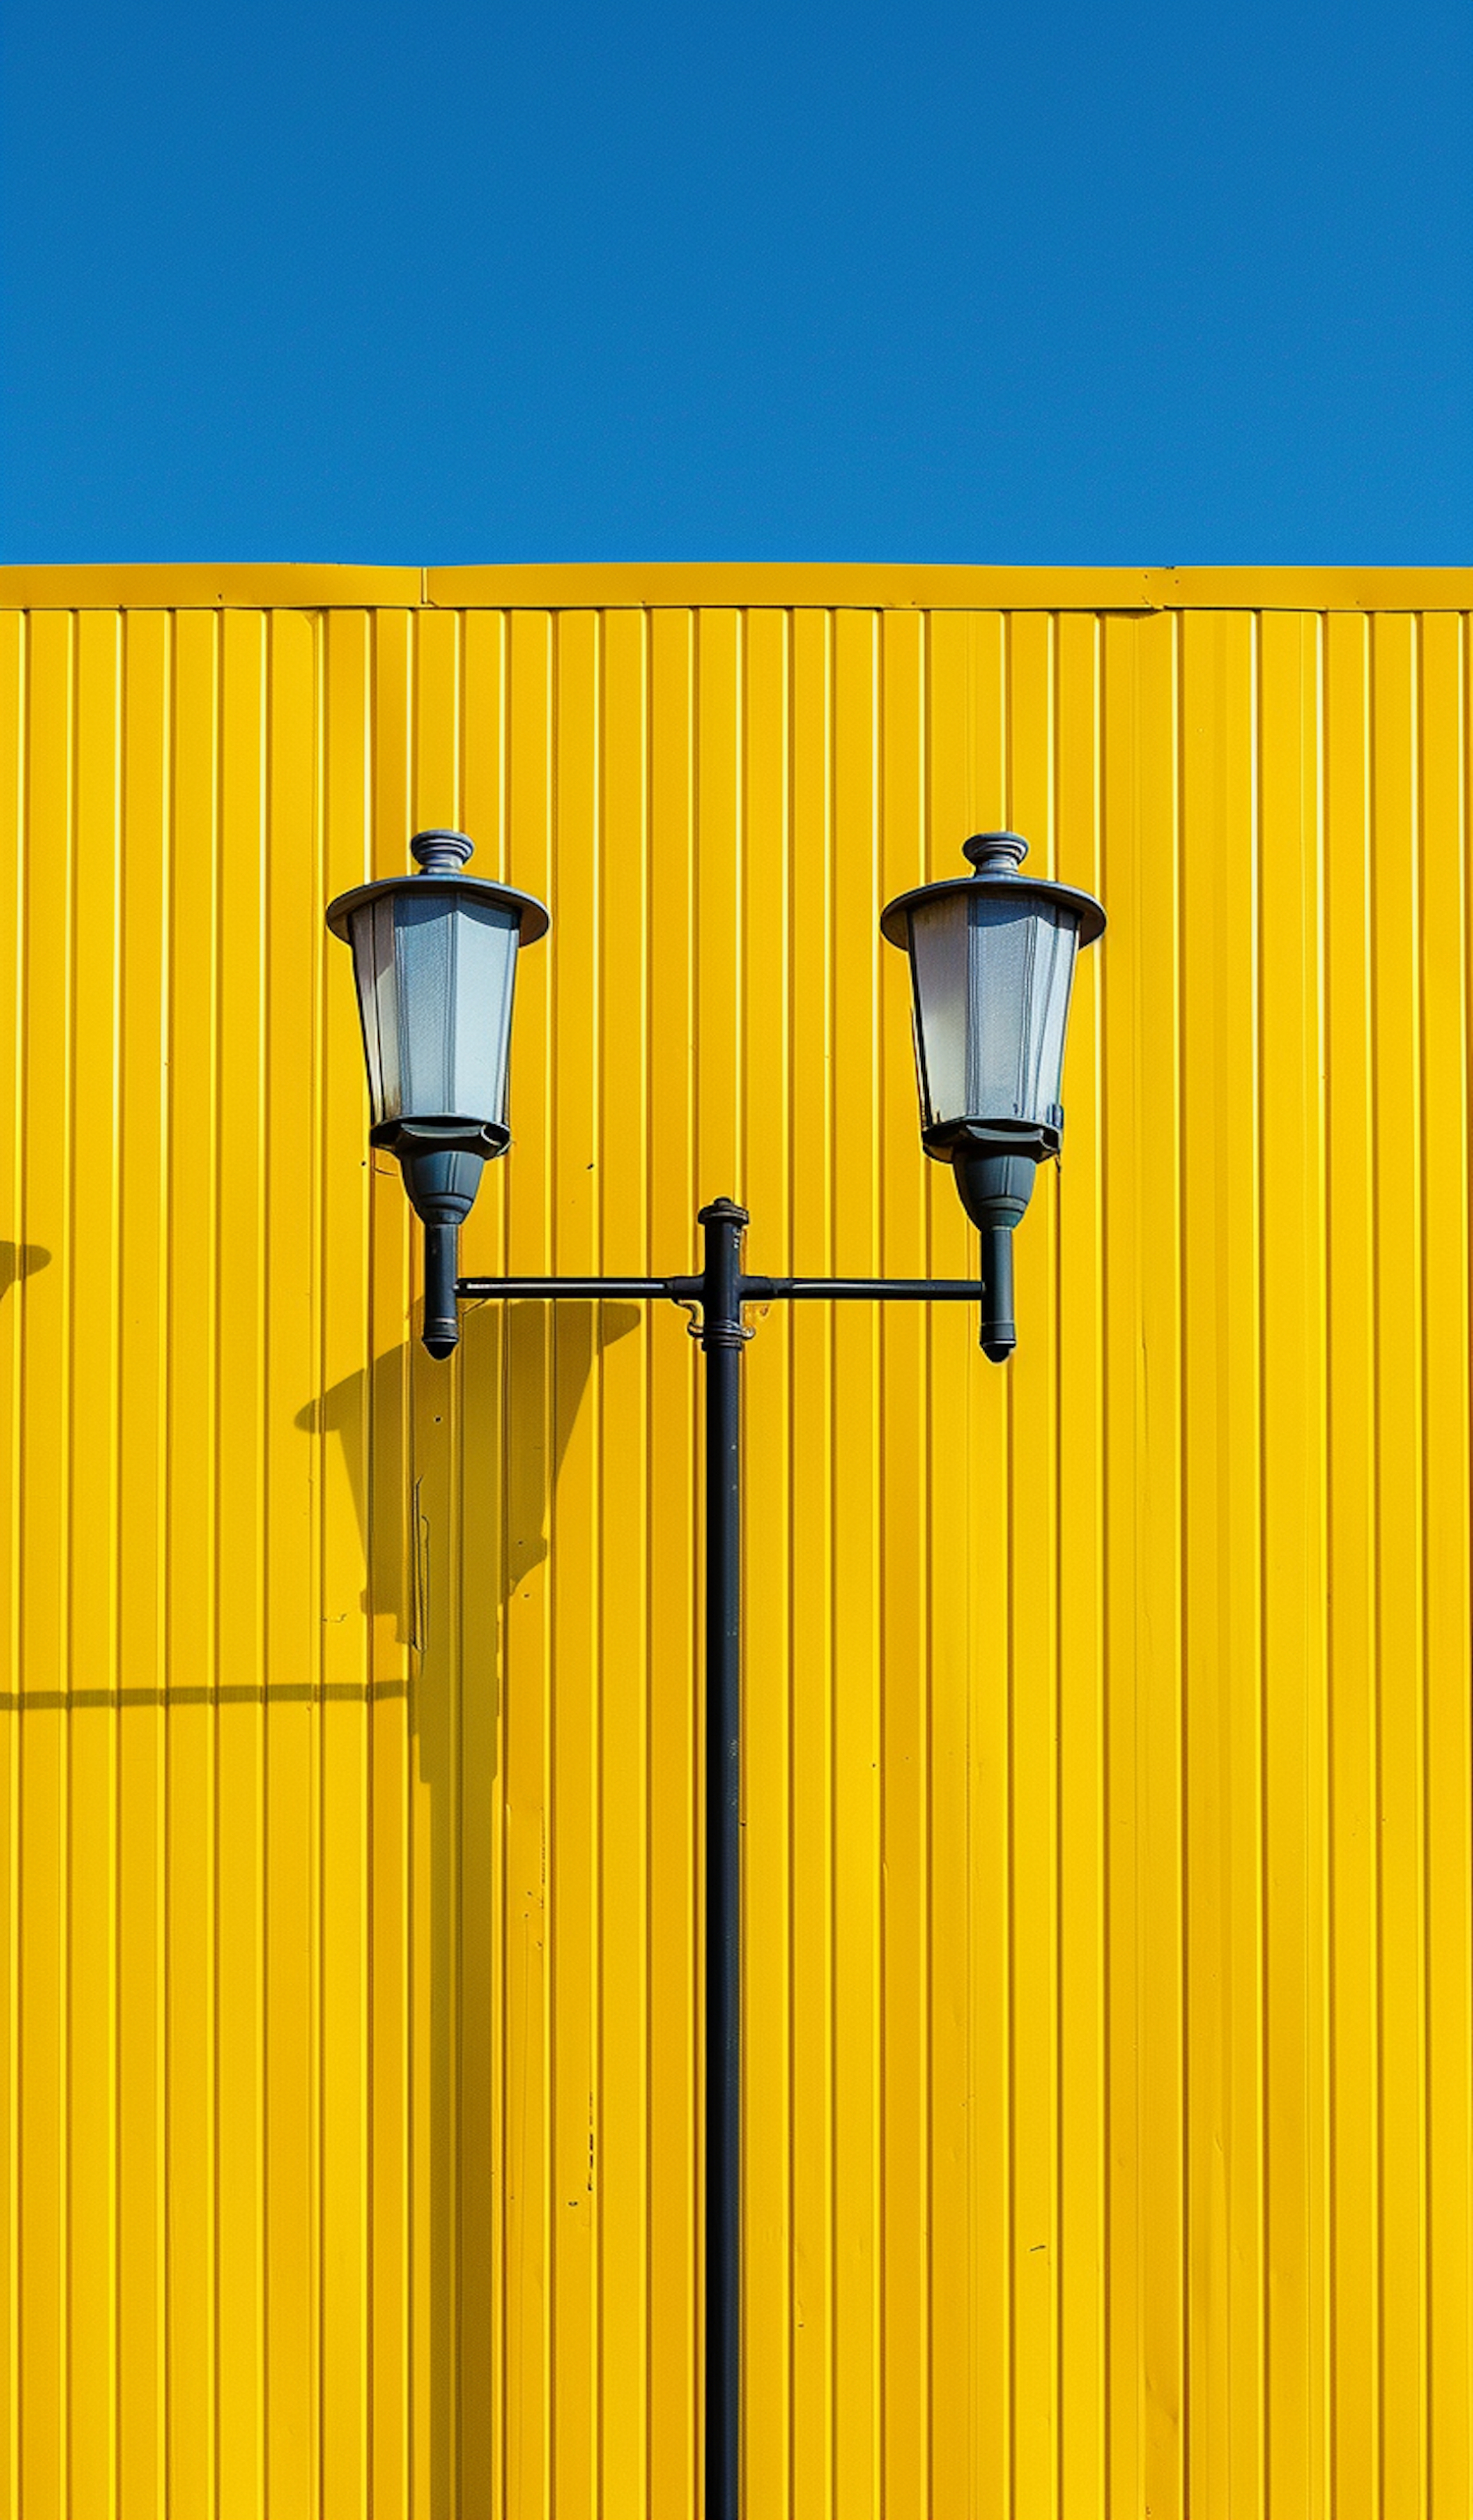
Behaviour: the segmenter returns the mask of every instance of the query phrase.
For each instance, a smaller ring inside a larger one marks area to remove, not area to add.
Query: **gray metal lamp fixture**
[[[472,844],[459,832],[427,831],[409,843],[424,873],[358,887],[331,903],[328,925],[353,946],[372,1107],[371,1141],[398,1153],[409,1198],[426,1224],[424,1345],[441,1359],[458,1343],[458,1301],[665,1298],[694,1311],[706,1362],[705,1671],[705,1904],[704,2520],[739,2520],[741,2509],[741,1709],[740,1389],[748,1306],[793,1301],[981,1301],[983,1350],[997,1362],[1012,1351],[1011,1232],[1027,1205],[1038,1161],[1058,1153],[1063,1123],[1059,1085],[1075,952],[1104,930],[1104,913],[1091,895],[1017,875],[1026,844],[1012,833],[986,833],[964,844],[976,874],[908,891],[886,907],[881,931],[909,954],[924,1147],[953,1165],[965,1208],[982,1233],[982,1279],[756,1277],[741,1266],[747,1212],[727,1197],[700,1208],[704,1267],[697,1276],[457,1278],[457,1240],[487,1158],[506,1151],[508,1048],[518,950],[548,932],[548,912],[535,897],[463,874]]]
[[[408,1195],[426,1228],[424,1344],[434,1357],[448,1357],[459,1339],[455,1289],[459,1228],[473,1204],[485,1160],[506,1151],[509,1048],[518,948],[542,938],[551,926],[546,906],[529,894],[464,874],[474,843],[458,831],[426,830],[409,842],[422,873],[369,884],[336,897],[326,912],[328,928],[352,946],[372,1110],[370,1141],[399,1156]]]
[[[883,937],[909,954],[923,1144],[929,1155],[952,1164],[964,1209],[981,1234],[982,1311],[980,1344],[991,1361],[1003,1363],[1014,1348],[1012,1234],[1031,1198],[1038,1162],[1059,1154],[1064,1119],[1059,1096],[1075,955],[1104,932],[1106,914],[1092,894],[1018,874],[1028,843],[1011,831],[989,831],[966,840],[962,851],[976,872],[909,890],[887,904],[880,921]]]

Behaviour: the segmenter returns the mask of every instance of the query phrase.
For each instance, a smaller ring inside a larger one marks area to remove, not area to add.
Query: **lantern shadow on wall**
[[[405,1916],[384,1947],[393,1955],[428,1950],[428,2013],[421,1989],[409,2017],[429,2117],[426,2294],[417,2315],[426,2322],[431,2510],[453,2510],[460,2477],[492,2471],[499,2396],[493,2367],[497,2273],[492,2254],[498,2171],[494,1947],[500,1903],[494,1824],[504,1694],[502,1643],[507,1606],[548,1557],[558,1479],[599,1358],[642,1322],[639,1307],[613,1303],[553,1307],[531,1303],[465,1311],[460,1411],[447,1403],[444,1367],[424,1369],[417,1318],[413,1334],[301,1408],[296,1425],[327,1448],[352,1494],[363,1574],[357,1601],[369,1625],[370,1699],[405,1699],[418,1793],[426,1799],[427,1872],[391,1868],[384,1878],[407,1883]],[[541,1881],[533,1894],[508,1876],[502,1932],[525,1931],[531,1964],[546,1963]],[[575,1724],[584,1688],[590,1725],[599,1674],[563,1658],[558,1680],[560,1715]],[[540,1734],[546,1682],[534,1656],[526,1678],[539,1702],[523,1711]],[[410,2004],[409,1988],[388,1985],[387,2002]],[[325,1616],[342,1615],[325,1589]]]
[[[0,1241],[0,1299],[15,1286],[49,1263],[52,1254],[44,1247],[32,1244],[20,1244],[12,1240]]]
[[[498,1391],[501,1439],[481,1421],[467,1430],[463,1466],[466,1518],[475,1521],[469,1581],[494,1592],[498,1611],[547,1555],[552,1503],[568,1444],[597,1358],[641,1323],[641,1312],[632,1304],[591,1302],[560,1309],[530,1302],[466,1313],[462,1337],[465,1382]],[[434,1647],[442,1552],[449,1561],[448,1534],[436,1532],[430,1494],[447,1486],[451,1433],[436,1439],[432,1429],[446,1426],[446,1399],[435,1387],[416,1390],[418,1334],[339,1381],[299,1412],[296,1423],[305,1433],[333,1437],[352,1496],[365,1570],[359,1604],[366,1616],[389,1623],[394,1643],[424,1653]],[[405,1495],[414,1500],[407,1532]]]

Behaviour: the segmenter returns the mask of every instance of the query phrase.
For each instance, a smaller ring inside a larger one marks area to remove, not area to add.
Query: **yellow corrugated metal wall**
[[[795,601],[631,600],[615,570],[579,608],[381,571],[388,588],[201,598],[189,570],[123,601],[27,584],[3,617],[3,1048],[5,1554],[6,2508],[22,2520],[688,2520],[697,2507],[696,1351],[671,1309],[484,1307],[448,1370],[415,1346],[411,1237],[395,1167],[369,1155],[350,968],[320,910],[427,823],[459,824],[557,923],[520,970],[511,1158],[491,1172],[465,1242],[468,1269],[684,1268],[702,1198],[745,1199],[753,1268],[967,1272],[968,1236],[948,1176],[919,1154],[903,961],[877,941],[877,906],[1002,821],[1111,914],[1075,993],[1064,1157],[1019,1233],[1019,1356],[988,1367],[964,1308],[777,1308],[747,1350],[748,2509],[754,2520],[1462,2518],[1473,2505],[1473,2068],[1470,2064],[1469,584],[1290,594],[1021,593],[855,601],[797,571]]]

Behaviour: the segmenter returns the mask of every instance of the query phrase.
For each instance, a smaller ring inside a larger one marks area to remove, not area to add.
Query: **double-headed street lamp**
[[[982,1241],[977,1280],[760,1277],[742,1271],[746,1211],[725,1197],[700,1209],[703,1268],[693,1276],[459,1278],[457,1242],[487,1159],[506,1152],[509,1046],[518,951],[547,934],[550,914],[534,896],[464,873],[473,844],[461,833],[434,831],[410,840],[421,873],[359,886],[329,905],[328,926],[353,948],[371,1101],[371,1142],[398,1154],[409,1199],[425,1225],[424,1346],[442,1359],[458,1344],[458,1300],[665,1298],[699,1311],[699,1341],[707,1357],[705,1584],[706,1773],[705,2520],[738,2520],[740,2470],[740,1353],[749,1336],[742,1308],[782,1300],[969,1300],[980,1304],[980,1346],[997,1363],[1014,1349],[1011,1239],[1044,1159],[1058,1154],[1062,1136],[1061,1075],[1075,955],[1104,931],[1104,911],[1090,893],[1019,874],[1027,843],[1011,832],[986,832],[963,843],[973,874],[908,890],[886,906],[881,933],[908,954],[923,1143],[928,1155],[952,1164],[962,1203]]]

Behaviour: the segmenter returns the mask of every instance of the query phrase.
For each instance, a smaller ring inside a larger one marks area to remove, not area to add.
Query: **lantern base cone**
[[[983,1235],[1002,1227],[1010,1232],[1024,1214],[1035,1186],[1038,1156],[1032,1152],[1019,1153],[976,1147],[962,1141],[955,1148],[953,1162],[958,1193],[967,1215]]]
[[[1016,1348],[1016,1333],[1013,1313],[1013,1230],[1025,1211],[1036,1181],[1036,1155],[968,1148],[962,1143],[955,1152],[954,1164],[958,1192],[967,1214],[980,1231],[980,1275],[984,1291],[980,1310],[979,1344],[991,1363],[1004,1364]]]
[[[421,1342],[432,1357],[444,1361],[460,1343],[456,1290],[460,1226],[469,1211],[479,1186],[484,1157],[464,1150],[401,1144],[399,1153],[407,1194],[425,1226],[425,1293]]]

